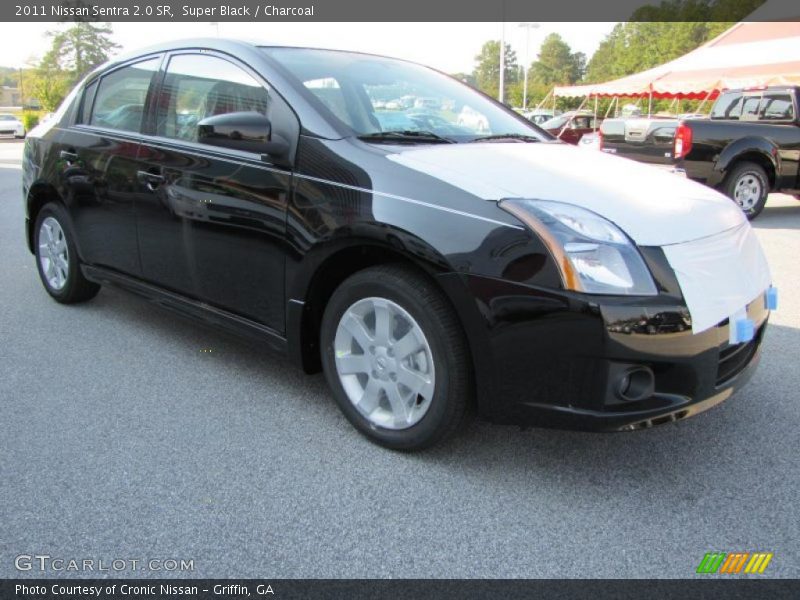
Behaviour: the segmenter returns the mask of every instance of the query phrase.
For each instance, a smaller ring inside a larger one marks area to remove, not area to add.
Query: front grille
[[[760,342],[760,335],[761,331],[758,331],[754,339],[748,342],[732,345],[725,348],[720,351],[719,356],[718,369],[716,381],[717,386],[723,385],[734,377],[744,369],[749,363],[756,351]]]

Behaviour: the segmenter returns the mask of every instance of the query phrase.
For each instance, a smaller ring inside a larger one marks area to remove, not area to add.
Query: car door
[[[280,333],[284,331],[284,280],[286,211],[292,180],[291,169],[260,154],[201,143],[197,131],[204,118],[235,112],[255,111],[266,115],[272,122],[272,132],[278,132],[292,144],[298,143],[299,121],[286,103],[263,79],[232,58],[209,52],[171,53],[159,89],[151,138],[142,146],[143,170],[140,174],[142,187],[146,192],[138,206],[138,236],[144,278],[163,287],[259,322]]]
[[[105,73],[86,86],[76,122],[61,131],[55,142],[59,163],[59,190],[71,215],[82,258],[87,263],[134,275],[141,275],[136,233],[135,202],[138,191],[137,172],[140,168],[138,154],[146,108],[152,97],[153,85],[162,57],[157,55],[124,64]]]

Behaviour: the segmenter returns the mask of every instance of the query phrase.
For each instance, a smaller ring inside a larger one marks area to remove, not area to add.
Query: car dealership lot
[[[45,554],[66,559],[193,559],[195,576],[214,577],[690,577],[707,551],[771,551],[775,555],[765,575],[800,577],[798,485],[800,478],[800,369],[796,368],[800,339],[800,203],[787,197],[773,197],[755,224],[782,296],[766,339],[761,366],[748,387],[720,407],[690,420],[632,434],[590,434],[473,424],[451,442],[429,452],[412,455],[394,453],[370,444],[353,430],[335,406],[321,375],[308,377],[247,342],[202,327],[122,292],[105,288],[93,302],[73,307],[57,305],[43,290],[24,242],[19,163],[22,144],[0,141],[0,229],[2,309],[0,459],[0,577],[41,574],[16,571],[13,558],[21,554]],[[123,571],[120,576],[156,576],[165,572]]]

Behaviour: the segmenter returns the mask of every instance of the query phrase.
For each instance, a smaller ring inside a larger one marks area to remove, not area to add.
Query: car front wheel
[[[472,391],[470,362],[465,338],[451,305],[429,279],[404,266],[389,265],[366,269],[345,280],[333,294],[324,313],[321,334],[322,361],[326,377],[340,408],[351,423],[372,441],[389,448],[400,450],[418,450],[431,446],[452,434],[463,420]]]
[[[67,214],[61,205],[50,203],[43,207],[37,217],[35,228],[35,252],[39,275],[46,290],[56,301],[67,304],[81,302],[93,298],[98,292],[101,286],[86,279],[80,269],[80,263]]]

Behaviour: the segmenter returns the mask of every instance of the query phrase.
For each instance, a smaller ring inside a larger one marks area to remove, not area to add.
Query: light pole
[[[499,100],[502,104],[504,101],[504,88],[505,54],[505,25],[504,21],[501,25],[500,59],[499,88]]]
[[[23,68],[19,66],[19,80],[20,102],[23,112],[25,105],[25,100],[23,82]]]
[[[525,37],[526,41],[525,45],[524,70],[523,104],[523,110],[527,110],[527,99],[528,75],[530,63],[529,56],[529,48],[530,30],[539,28],[540,27],[539,23],[521,22],[518,26],[525,29]]]

